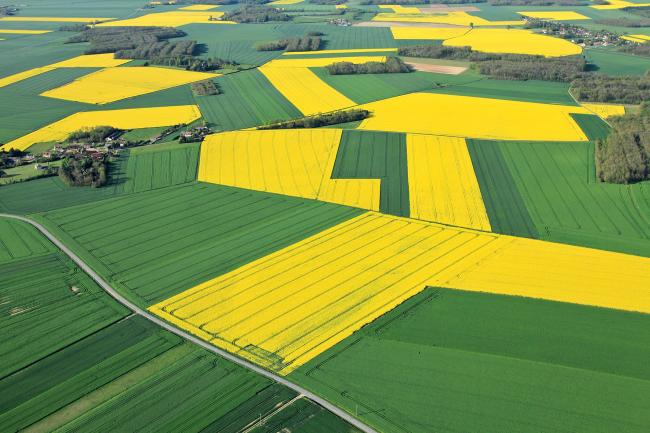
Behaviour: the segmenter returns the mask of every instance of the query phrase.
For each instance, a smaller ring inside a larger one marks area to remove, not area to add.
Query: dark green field
[[[280,120],[302,117],[301,113],[282,95],[272,86],[263,74],[256,70],[250,70],[219,77],[216,81],[224,93],[214,96],[196,97],[196,102],[199,106],[205,119],[213,124],[220,130],[231,130],[251,127]]]
[[[521,298],[439,289],[428,289],[296,371],[290,377],[327,396],[383,432],[457,432],[461,431],[502,432],[506,431],[529,432],[571,431],[576,432],[644,432],[650,420],[646,397],[650,391],[650,369],[645,361],[650,354],[650,319],[646,315]]]
[[[400,216],[408,217],[410,212],[409,203],[408,173],[406,151],[406,138],[404,134],[366,131],[344,131],[341,140],[332,175],[332,179],[381,179],[380,204],[380,212]]]

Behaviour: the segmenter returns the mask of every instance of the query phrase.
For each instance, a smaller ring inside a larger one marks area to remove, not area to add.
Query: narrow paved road
[[[147,319],[165,329],[224,358],[245,368],[283,385],[310,399],[366,433],[377,433],[376,431],[341,409],[315,394],[298,385],[291,382],[286,379],[214,346],[190,334],[183,331],[142,309],[124,298],[78,256],[40,224],[26,217],[9,214],[0,213],[0,217],[10,218],[23,221],[35,227],[69,257],[105,291],[117,301],[135,313]]]

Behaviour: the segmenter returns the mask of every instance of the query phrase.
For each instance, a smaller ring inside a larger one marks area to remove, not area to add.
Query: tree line
[[[494,6],[549,6],[553,5],[562,6],[586,6],[590,4],[589,2],[582,0],[490,0],[490,4]]]
[[[223,20],[241,23],[260,23],[282,21],[288,21],[292,18],[287,14],[276,8],[259,5],[252,5],[248,4],[238,9],[226,12],[223,18]]]
[[[610,121],[612,129],[609,135],[605,140],[601,140],[596,143],[596,163],[597,175],[599,179],[606,182],[626,184],[650,179],[650,104],[644,102],[639,113],[612,118]]]
[[[368,110],[360,109],[352,109],[348,110],[343,110],[330,113],[320,114],[313,116],[281,122],[275,122],[258,127],[257,130],[282,129],[309,128],[315,128],[351,122],[362,120],[369,117],[370,113]]]
[[[573,96],[580,101],[591,102],[619,103],[624,104],[639,104],[645,101],[650,101],[650,78],[648,75],[644,76],[611,76],[599,74],[586,74],[572,81],[570,90]]]
[[[531,55],[489,53],[477,52],[468,47],[450,47],[439,45],[417,45],[398,48],[398,54],[403,56],[455,60],[467,60],[474,63],[474,67],[482,74],[493,78],[507,80],[541,80],[569,82],[582,75],[587,69],[587,63],[582,56],[569,56],[553,58]]]
[[[632,28],[646,27],[650,27],[650,19],[642,19],[636,20],[625,17],[620,18],[613,18],[601,19],[594,21],[598,24],[613,26]]]
[[[85,52],[85,54],[90,54],[113,53],[125,50],[135,50],[140,46],[144,46],[174,38],[185,36],[187,34],[181,30],[169,27],[146,27],[103,27],[87,29],[80,33],[69,38],[65,43],[76,43],[89,42],[90,46]]]
[[[325,67],[330,75],[368,74],[401,73],[407,73],[413,70],[411,66],[403,62],[400,58],[392,56],[388,56],[384,62],[373,61],[357,64],[349,62],[336,62]]]
[[[310,32],[305,36],[301,37],[287,38],[276,41],[269,42],[256,45],[256,49],[259,51],[278,51],[282,50],[291,51],[316,51],[320,49],[322,42],[321,36],[324,35],[320,32]]]
[[[221,94],[221,91],[218,85],[212,80],[208,79],[203,81],[195,82],[191,84],[191,88],[193,92],[196,96],[211,96]]]

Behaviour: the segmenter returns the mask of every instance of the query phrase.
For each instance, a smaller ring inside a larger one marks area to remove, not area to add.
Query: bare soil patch
[[[423,63],[409,62],[404,62],[413,67],[417,71],[437,73],[443,74],[456,75],[460,74],[468,69],[466,67],[458,66],[440,65]]]

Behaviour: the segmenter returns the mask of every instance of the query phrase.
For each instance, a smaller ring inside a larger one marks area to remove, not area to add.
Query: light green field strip
[[[78,400],[62,408],[46,417],[24,430],[27,433],[44,433],[53,431],[74,420],[83,414],[116,396],[139,384],[168,365],[172,364],[198,348],[186,343],[169,350],[147,363],[131,371],[117,379],[95,390]]]

